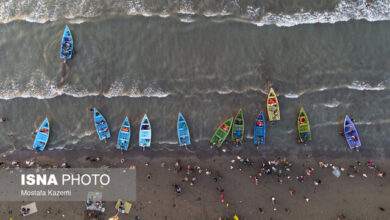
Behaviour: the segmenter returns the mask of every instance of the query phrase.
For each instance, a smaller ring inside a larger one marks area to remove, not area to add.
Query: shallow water
[[[143,114],[147,113],[152,125],[152,148],[156,150],[177,147],[176,124],[178,111],[182,112],[191,129],[192,149],[209,149],[208,142],[217,126],[227,118],[235,115],[239,108],[243,108],[246,122],[246,142],[252,142],[254,121],[258,113],[266,110],[265,101],[268,88],[272,85],[279,96],[282,120],[272,126],[268,124],[266,145],[276,149],[291,148],[312,148],[327,151],[347,151],[346,141],[339,134],[346,113],[354,118],[363,144],[362,151],[366,148],[375,149],[378,155],[390,156],[389,143],[389,131],[390,69],[388,40],[390,35],[389,1],[377,1],[368,8],[364,7],[367,1],[319,1],[309,2],[296,0],[288,4],[268,0],[257,4],[251,1],[226,1],[216,4],[211,1],[187,1],[176,4],[153,0],[147,1],[97,1],[96,5],[88,1],[70,1],[60,4],[53,1],[6,2],[0,4],[0,79],[0,113],[10,120],[0,125],[1,152],[11,148],[30,149],[34,138],[33,133],[46,116],[50,119],[52,128],[48,149],[106,148],[114,149],[119,128],[124,118],[128,116],[132,125],[131,150],[138,147],[138,130]],[[296,144],[297,136],[296,124],[298,112],[301,106],[305,107],[312,129],[313,140],[304,147]],[[108,121],[113,137],[107,144],[99,142],[94,126],[91,107],[97,107]],[[75,55],[66,65],[59,58],[60,40],[66,23],[71,28],[75,43]],[[251,6],[257,14],[250,14]],[[76,9],[66,10],[77,4]]]

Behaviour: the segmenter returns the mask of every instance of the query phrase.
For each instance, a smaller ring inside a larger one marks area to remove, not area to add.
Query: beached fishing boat
[[[67,60],[71,59],[73,51],[73,40],[72,35],[67,25],[66,26],[62,37],[60,53],[60,58],[63,59],[64,59],[64,64]]]
[[[229,133],[231,129],[233,121],[233,118],[231,117],[221,125],[218,127],[211,140],[210,139],[210,143],[217,146],[217,147],[221,147],[221,146],[225,140]]]
[[[130,124],[128,118],[127,116],[123,122],[118,135],[117,145],[116,148],[122,150],[127,150],[129,145],[129,142],[131,134],[131,129]]]
[[[177,130],[178,136],[179,146],[185,146],[190,145],[190,138],[189,129],[187,124],[182,114],[179,111],[177,125]]]
[[[151,126],[148,118],[146,114],[145,114],[143,118],[140,126],[139,141],[139,146],[142,147],[150,147],[151,143]]]
[[[303,108],[304,107],[301,107],[298,118],[297,126],[298,128],[298,138],[301,143],[311,140],[311,133],[309,121],[306,113]]]
[[[101,113],[95,108],[94,109],[94,121],[97,132],[100,140],[103,140],[108,139],[111,137],[107,122]]]
[[[256,145],[265,144],[265,142],[266,126],[265,119],[263,113],[264,112],[260,112],[260,113],[257,118],[255,123],[254,130],[254,144]]]
[[[238,144],[243,142],[244,132],[244,117],[242,109],[240,109],[234,119],[234,120],[232,128],[232,141],[236,144]]]
[[[267,110],[269,118],[269,122],[270,121],[280,120],[280,116],[279,105],[276,94],[275,93],[273,89],[274,88],[271,88],[268,95],[267,102]]]
[[[361,144],[359,136],[354,124],[351,119],[347,116],[345,117],[344,126],[344,134],[347,142],[351,150],[352,149],[353,149],[361,147]]]
[[[43,151],[44,150],[49,138],[50,127],[49,123],[48,118],[46,118],[41,125],[37,133],[34,141],[33,148],[39,151]]]

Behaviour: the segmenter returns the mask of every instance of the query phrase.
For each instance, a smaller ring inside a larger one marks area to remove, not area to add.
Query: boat
[[[131,129],[130,124],[128,118],[127,116],[123,122],[118,135],[117,145],[116,148],[122,150],[127,150],[129,146],[129,142],[131,135]]]
[[[67,60],[71,59],[73,51],[73,40],[72,35],[70,31],[68,26],[66,25],[62,38],[61,44],[60,57],[62,59],[64,59],[64,64]]]
[[[269,118],[269,122],[270,121],[280,120],[280,116],[279,105],[276,94],[275,93],[273,89],[274,88],[271,88],[268,95],[267,102],[267,110]]]
[[[236,144],[242,143],[243,142],[244,132],[244,117],[242,109],[240,109],[234,119],[233,125],[232,128],[232,138],[231,136],[232,141]]]
[[[177,125],[177,130],[178,136],[179,146],[185,146],[190,145],[190,138],[189,129],[187,124],[182,114],[179,111]]]
[[[94,109],[94,121],[97,132],[100,140],[105,140],[110,138],[111,137],[107,122],[101,113],[95,108]]]
[[[140,126],[139,141],[139,146],[142,147],[150,147],[151,143],[151,126],[148,118],[146,114],[145,114],[142,121]]]
[[[346,115],[344,123],[344,134],[347,142],[351,150],[352,149],[353,149],[361,147],[361,144],[359,136],[354,124],[350,118]]]
[[[303,108],[302,106],[299,113],[297,124],[298,130],[298,137],[300,142],[303,143],[312,139],[310,127],[309,120],[306,113]]]
[[[231,117],[218,127],[211,140],[210,139],[210,143],[217,146],[217,147],[221,147],[223,143],[228,135],[230,131],[232,126],[233,118]]]
[[[260,112],[260,113],[257,118],[255,123],[254,130],[254,144],[256,145],[265,144],[266,125],[265,119],[263,113],[264,112]]]
[[[39,128],[39,130],[36,135],[33,146],[33,149],[35,149],[38,151],[43,151],[45,148],[47,144],[49,138],[50,126],[48,118],[46,118],[43,122]]]

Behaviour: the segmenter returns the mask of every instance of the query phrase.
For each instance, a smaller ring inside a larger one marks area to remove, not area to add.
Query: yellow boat
[[[273,89],[274,88],[271,88],[268,95],[267,102],[267,110],[269,118],[269,122],[270,121],[280,120],[280,116],[279,105],[276,94],[275,93]]]

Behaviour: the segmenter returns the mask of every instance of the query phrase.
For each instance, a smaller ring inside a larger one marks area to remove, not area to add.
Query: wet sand
[[[365,164],[366,160],[373,159],[378,168],[385,172],[390,170],[390,163],[380,158],[368,158],[360,157],[356,159],[351,157],[331,160],[314,156],[309,158],[304,155],[286,157],[291,164],[291,171],[284,170],[281,176],[282,184],[278,183],[278,176],[275,174],[260,176],[258,186],[251,177],[260,171],[260,158],[265,155],[257,153],[230,152],[226,153],[218,152],[215,156],[208,154],[194,154],[186,151],[172,152],[157,155],[151,152],[127,152],[123,155],[117,152],[104,152],[94,151],[90,154],[86,151],[48,151],[37,154],[30,151],[24,151],[7,155],[2,161],[8,161],[17,160],[22,162],[32,159],[42,165],[59,165],[63,162],[67,162],[73,167],[100,167],[106,165],[113,167],[128,167],[135,164],[137,171],[137,201],[133,202],[133,207],[129,215],[120,214],[120,219],[134,219],[138,216],[142,219],[216,219],[221,218],[232,219],[235,213],[242,219],[334,219],[343,214],[349,219],[390,219],[390,207],[389,200],[390,182],[388,176],[379,177],[377,171],[368,168]],[[8,203],[2,202],[0,206],[0,219],[64,219],[86,219],[85,202],[37,202],[39,212],[27,217],[20,217],[19,212],[20,205],[30,202],[14,202]],[[189,175],[198,177],[193,186],[181,180],[186,176],[187,165],[200,166],[203,172]],[[318,160],[345,168],[339,179],[333,176],[331,167],[322,168],[318,165]],[[103,206],[107,209],[100,219],[107,219],[117,213],[112,202],[108,202]],[[254,162],[252,166],[246,166],[237,160],[237,154],[243,158],[247,157]],[[305,175],[306,168],[315,168],[302,184],[295,177]],[[173,171],[176,159],[180,159],[183,170],[178,173]],[[100,156],[103,160],[95,162],[85,161],[86,156]],[[173,184],[180,184],[182,191],[179,196],[174,190]],[[270,155],[265,156],[266,160],[271,160],[288,155]],[[318,186],[314,185],[314,179],[320,179],[322,183]],[[221,202],[221,192],[216,189],[224,190],[224,202]],[[290,195],[289,188],[295,188],[295,193]],[[356,178],[348,178],[347,173],[353,174]],[[349,166],[354,164],[358,173]],[[276,203],[272,204],[271,197],[275,197]],[[206,169],[211,171],[211,175],[206,175]],[[120,162],[121,158],[125,158],[125,164]],[[358,161],[362,162],[360,166],[356,165]],[[150,166],[145,166],[146,162],[150,162]],[[309,198],[309,202],[305,202],[305,197]],[[161,167],[161,163],[165,163],[165,167]],[[288,180],[285,175],[292,176]],[[368,176],[363,178],[363,173]]]

